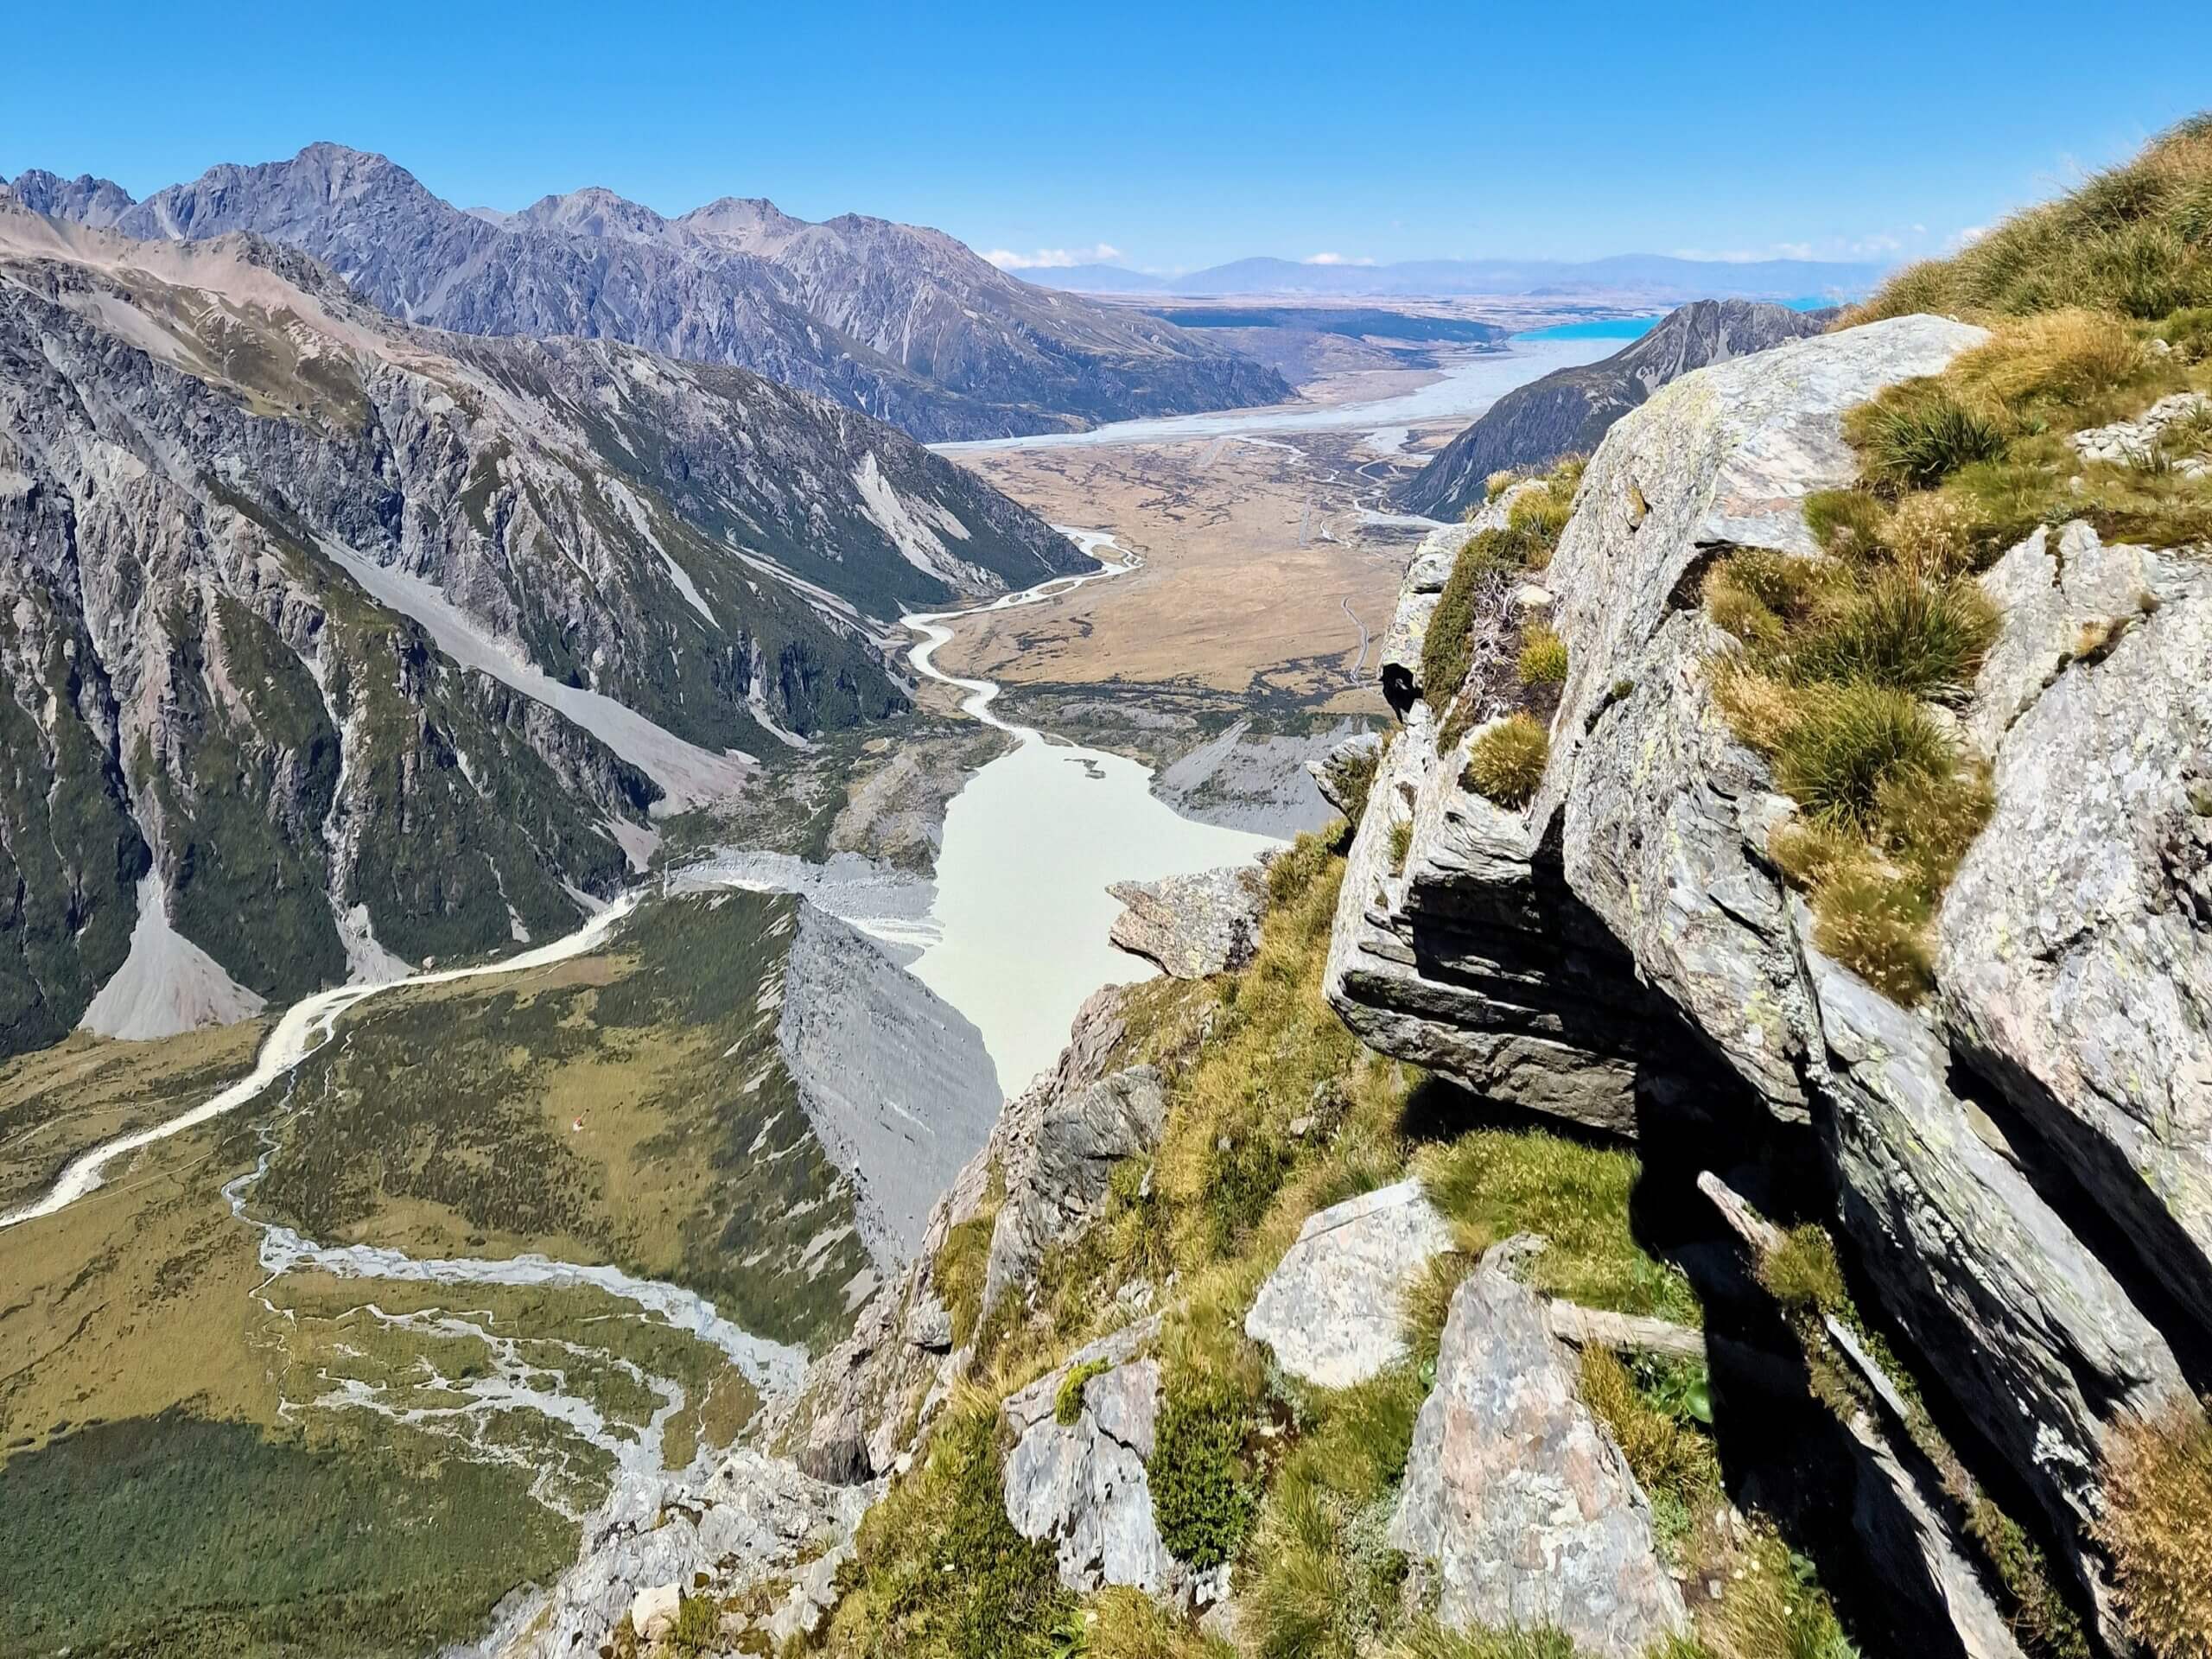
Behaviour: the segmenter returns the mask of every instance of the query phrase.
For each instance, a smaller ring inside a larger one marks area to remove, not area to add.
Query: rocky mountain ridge
[[[944,233],[851,213],[818,225],[791,219],[765,200],[725,198],[671,220],[599,188],[544,198],[516,213],[467,213],[438,199],[402,168],[383,156],[317,143],[289,160],[253,166],[225,165],[135,203],[111,181],[26,171],[10,188],[32,209],[149,241],[251,232],[313,255],[397,318],[468,334],[618,340],[690,361],[734,365],[862,410],[930,442],[1084,428],[1101,421],[1282,401],[1290,390],[1274,372],[1150,316],[1033,288],[1004,274]]]
[[[0,1024],[8,1051],[61,1036],[131,955],[142,885],[166,925],[147,931],[143,981],[183,997],[155,1027],[346,978],[574,926],[580,906],[612,893],[652,846],[652,816],[730,795],[768,749],[899,712],[906,693],[876,640],[901,607],[1019,586],[1084,565],[1073,546],[1021,509],[886,426],[734,368],[678,363],[608,341],[491,340],[392,324],[306,256],[251,237],[147,245],[0,204],[0,515],[11,551],[1,638],[14,763],[3,842],[14,872]]]
[[[1406,511],[1440,519],[1456,519],[1483,503],[1486,480],[1497,471],[1538,471],[1566,454],[1591,453],[1613,423],[1662,386],[1698,368],[1819,333],[1833,317],[1833,312],[1805,312],[1739,299],[1698,301],[1673,311],[1643,337],[1598,363],[1559,370],[1510,392],[1393,492],[1393,499]]]

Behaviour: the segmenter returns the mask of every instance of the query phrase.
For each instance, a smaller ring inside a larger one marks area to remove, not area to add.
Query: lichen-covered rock
[[[1342,1202],[1308,1217],[1294,1244],[1262,1286],[1243,1323],[1246,1336],[1269,1347],[1283,1370],[1300,1379],[1327,1388],[1343,1388],[1371,1378],[1405,1357],[1403,1294],[1435,1256],[1453,1248],[1452,1230],[1412,1179]]]
[[[1086,1225],[1107,1196],[1112,1169],[1123,1160],[1150,1150],[1164,1128],[1167,1102],[1165,1077],[1156,1066],[1143,1065],[1116,1071],[1089,1084],[1070,1088],[1057,1072],[1008,1106],[996,1141],[1006,1196],[998,1212],[990,1244],[982,1300],[985,1316],[1004,1297],[1027,1284],[1049,1245]]]
[[[1620,1452],[1580,1401],[1577,1366],[1549,1332],[1541,1305],[1493,1253],[1454,1294],[1441,1341],[1435,1389],[1421,1409],[1389,1541],[1433,1572],[1440,1620],[1453,1628],[1557,1628],[1591,1654],[1631,1659],[1688,1627],[1682,1596],[1657,1556],[1648,1503]]]
[[[2041,1134],[2060,1147],[2098,1204],[2131,1237],[2143,1262],[2212,1332],[2212,568],[2202,556],[2103,546],[2086,526],[2068,526],[2053,558],[2041,533],[2008,555],[1986,580],[2008,601],[2005,635],[1981,675],[1982,703],[2011,711],[2001,729],[1990,721],[1996,810],[1955,876],[1941,914],[1938,974],[1942,1014],[1955,1044]]]
[[[1156,1529],[1146,1466],[1153,1453],[1160,1385],[1158,1362],[1138,1355],[1158,1330],[1156,1319],[1122,1330],[1077,1351],[1066,1363],[1006,1399],[1001,1410],[1015,1440],[1004,1468],[1005,1509],[1010,1522],[1024,1537],[1055,1544],[1059,1577],[1071,1590],[1090,1592],[1109,1585],[1133,1586],[1164,1600],[1179,1593],[1190,1581],[1190,1571],[1170,1554]],[[1064,1384],[1076,1374],[1084,1375],[1073,1422],[1061,1422],[1058,1402]]]
[[[2182,391],[2160,399],[2139,417],[2076,433],[2069,441],[2084,461],[2137,466],[2160,454],[2166,428],[2194,420],[2212,409],[2212,397],[2200,392]],[[2212,456],[2188,454],[2169,458],[2168,464],[2183,476],[2200,477],[2212,472]]]
[[[1256,949],[1267,887],[1260,868],[1247,865],[1165,878],[1155,882],[1116,882],[1108,891],[1125,906],[1111,925],[1109,937],[1118,948],[1153,962],[1172,977],[1196,979],[1240,969],[1249,962]]]

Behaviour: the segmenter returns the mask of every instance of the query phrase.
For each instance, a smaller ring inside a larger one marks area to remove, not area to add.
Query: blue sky
[[[810,219],[852,209],[939,226],[982,251],[1065,258],[1109,247],[1122,264],[1175,270],[1259,252],[1353,260],[1648,251],[1881,258],[1928,251],[2129,152],[2172,118],[2212,104],[2212,4],[2131,0],[1769,7],[1440,4],[1109,5],[593,4],[191,7],[92,3],[47,10],[0,105],[0,174],[34,165],[111,175],[138,194],[223,161],[272,160],[322,137],[387,153],[457,204],[515,207],[549,192],[600,183],[671,213],[722,194],[762,194]]]

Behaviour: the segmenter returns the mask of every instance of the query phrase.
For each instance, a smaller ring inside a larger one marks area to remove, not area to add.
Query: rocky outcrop
[[[1820,333],[1833,314],[1809,314],[1744,300],[1700,300],[1675,310],[1641,338],[1601,362],[1561,369],[1509,392],[1394,492],[1394,499],[1407,511],[1440,519],[1456,519],[1483,503],[1486,481],[1495,472],[1543,469],[1561,456],[1593,451],[1614,422],[1666,385],[1695,370]]]
[[[582,1543],[577,1564],[559,1580],[544,1605],[514,1639],[497,1648],[505,1659],[565,1659],[575,1652],[595,1653],[626,1616],[639,1630],[661,1618],[673,1623],[684,1596],[696,1594],[721,1599],[791,1579],[792,1589],[772,1615],[794,1628],[804,1617],[785,1608],[807,1599],[804,1588],[824,1559],[841,1560],[874,1491],[872,1488],[832,1486],[810,1479],[782,1461],[740,1447],[724,1454],[708,1478],[695,1488],[672,1477],[666,1484],[641,1483],[602,1516]]]
[[[976,1027],[852,926],[803,901],[785,967],[777,1040],[817,1140],[853,1185],[856,1220],[878,1268],[887,1278],[904,1267],[921,1243],[930,1211],[992,1131],[1002,1098],[993,1065]]]
[[[1460,783],[1464,751],[1439,753],[1433,721],[1418,705],[1388,755],[1351,855],[1330,961],[1330,997],[1372,1044],[1450,1071],[1487,1094],[1618,1130],[1700,1101],[1783,1123],[1810,1121],[1827,1151],[1842,1226],[1878,1300],[1970,1426],[1977,1457],[1999,1459],[2100,1611],[2107,1639],[2122,1645],[2093,1533],[2104,1452],[2117,1425],[2182,1399],[2201,1376],[2206,1277],[2200,1155],[2206,1131],[2203,777],[2206,640],[2201,563],[2099,545],[2083,527],[2031,537],[1987,577],[2007,616],[1962,728],[1991,756],[1997,810],[1944,902],[1936,997],[1906,1012],[1812,949],[1808,913],[1766,855],[1768,836],[1795,810],[1712,705],[1708,664],[1727,644],[1698,603],[1699,574],[1719,549],[1750,544],[1818,556],[1797,504],[1856,475],[1840,414],[1891,382],[1933,372],[1982,334],[1960,323],[1912,316],[1791,344],[1685,378],[1618,423],[1595,454],[1544,582],[1571,661],[1542,786],[1526,811],[1503,811]],[[1389,843],[1397,824],[1410,826],[1403,869],[1394,869]]]
[[[391,315],[472,334],[592,338],[626,342],[690,361],[736,365],[889,421],[927,442],[1083,428],[1097,421],[1281,401],[1289,389],[1274,372],[1142,312],[1040,291],[996,269],[944,232],[850,214],[819,225],[794,219],[764,200],[724,198],[671,220],[601,188],[544,198],[517,213],[470,213],[436,198],[407,171],[382,156],[318,143],[288,160],[254,166],[225,165],[135,203],[111,181],[25,173],[14,188],[35,209],[152,240],[253,232],[325,261]]]
[[[932,1211],[912,1262],[862,1306],[849,1336],[816,1361],[797,1396],[771,1404],[762,1438],[821,1479],[852,1483],[888,1473],[914,1449],[966,1363],[938,1277],[938,1263],[957,1229],[988,1230],[986,1267],[1001,1295],[1021,1288],[1031,1252],[1082,1222],[1103,1192],[1105,1177],[1117,1154],[1102,1151],[1109,1145],[1149,1145],[1164,1109],[1142,1068],[1122,1073],[1117,1086],[1087,1100],[1091,1090],[1109,1078],[1126,1034],[1120,1012],[1123,988],[1108,988],[1091,996],[1078,1012],[1058,1064],[1007,1107],[983,1147],[964,1166]]]
[[[1281,1262],[1264,1282],[1243,1323],[1246,1336],[1269,1347],[1282,1370],[1304,1381],[1327,1388],[1345,1388],[1378,1375],[1406,1357],[1404,1294],[1437,1255],[1453,1248],[1452,1230],[1424,1196],[1418,1181],[1407,1180],[1340,1203],[1308,1217]]]
[[[1942,1017],[1955,1049],[2074,1166],[2093,1202],[2127,1235],[2141,1261],[2204,1332],[2212,1332],[2212,569],[2202,556],[2102,544],[2088,525],[2071,525],[2055,538],[2040,531],[1990,570],[1984,582],[2005,607],[2005,632],[1979,680],[1974,730],[1993,758],[1997,810],[1955,876],[1942,916],[1938,965]]]
[[[1389,1541],[1422,1565],[1433,1587],[1439,1620],[1452,1628],[1557,1629],[1592,1656],[1632,1659],[1689,1627],[1681,1594],[1658,1557],[1647,1501],[1620,1452],[1580,1401],[1577,1367],[1548,1330],[1541,1302],[1513,1276],[1500,1247],[1455,1292],[1441,1340],[1435,1388],[1421,1409]]]
[[[1151,1065],[1128,1068],[1083,1084],[1075,1081],[1063,1057],[1063,1066],[1009,1103],[994,1141],[1003,1192],[990,1243],[981,1313],[986,1318],[1001,1299],[1025,1287],[1049,1246],[1077,1233],[1092,1219],[1107,1196],[1112,1171],[1122,1160],[1147,1153],[1157,1143],[1165,1124],[1167,1101],[1165,1076]]]
[[[2166,454],[2167,429],[2201,423],[2212,410],[2212,397],[2202,393],[2184,391],[2159,399],[2140,416],[2077,433],[2069,442],[2083,461],[2126,465],[2141,465],[2162,460],[2183,477],[2202,477],[2212,473],[2212,454],[2186,450],[2176,454]]]
[[[1173,977],[1194,979],[1243,968],[1256,950],[1267,887],[1261,868],[1249,865],[1141,882],[1116,882],[1108,891],[1125,906],[1110,926],[1110,938],[1118,948],[1151,961]]]
[[[1005,1400],[1001,1412],[1014,1442],[1004,1465],[1005,1509],[1010,1522],[1025,1538],[1053,1543],[1060,1580],[1080,1593],[1111,1585],[1134,1586],[1163,1601],[1179,1597],[1192,1575],[1166,1548],[1155,1523],[1146,1466],[1153,1455],[1160,1388],[1159,1364],[1141,1351],[1157,1332],[1158,1320],[1151,1319],[1078,1349],[1065,1363]],[[1062,1421],[1061,1396],[1067,1392],[1072,1421]]]

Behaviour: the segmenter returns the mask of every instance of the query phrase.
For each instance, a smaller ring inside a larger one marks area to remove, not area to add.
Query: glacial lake
[[[1001,721],[990,709],[996,685],[948,676],[930,660],[961,612],[904,618],[925,638],[908,652],[917,673],[966,690],[965,712],[1018,738],[1018,747],[979,768],[950,804],[936,865],[938,938],[911,964],[911,971],[978,1027],[1008,1098],[1056,1061],[1080,1004],[1101,986],[1147,979],[1157,970],[1109,943],[1109,929],[1122,906],[1106,890],[1114,881],[1153,880],[1245,862],[1282,843],[1266,836],[1185,819],[1150,792],[1151,770],[1122,756],[1052,741],[1033,728]],[[1059,579],[997,601],[993,610],[1046,602],[1075,587],[1134,568],[1123,563],[1086,576]],[[1096,532],[1064,531],[1089,553],[1112,547],[1112,538]]]

